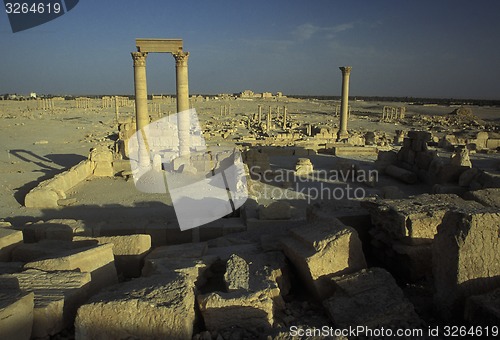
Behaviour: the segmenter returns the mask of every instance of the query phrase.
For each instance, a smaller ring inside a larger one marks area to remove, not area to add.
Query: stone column
[[[258,123],[259,125],[262,119],[262,109],[261,105],[258,105]]]
[[[190,136],[189,132],[190,128],[190,115],[188,111],[190,107],[189,102],[188,70],[188,61],[189,53],[180,51],[180,52],[173,54],[176,62],[176,84],[177,106],[177,118],[180,156],[185,156],[189,155],[190,149]]]
[[[283,111],[283,129],[286,129],[287,123],[287,108],[288,107],[284,106]]]
[[[149,153],[149,149],[147,141],[147,137],[144,132],[144,128],[149,124],[149,120],[147,96],[146,62],[147,52],[131,52],[134,64],[134,77],[136,120],[136,128],[139,136],[142,136],[144,143],[139,142],[139,167],[146,167],[150,165]]]
[[[348,120],[348,106],[349,84],[349,80],[351,69],[352,68],[348,66],[338,68],[342,71],[342,94],[341,103],[340,124],[340,128],[338,134],[338,141],[344,140],[348,138],[347,124]]]
[[[119,108],[118,101],[118,96],[115,96],[115,114],[116,122],[118,122],[119,116],[119,110],[118,106]]]
[[[272,110],[270,105],[269,108],[269,109],[267,117],[266,130],[269,132],[271,129],[271,114]]]

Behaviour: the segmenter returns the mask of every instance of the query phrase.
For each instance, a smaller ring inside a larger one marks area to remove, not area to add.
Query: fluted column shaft
[[[340,123],[340,127],[338,135],[338,140],[340,141],[348,138],[348,132],[347,128],[348,118],[348,107],[349,85],[349,81],[350,73],[352,68],[348,66],[338,68],[342,71],[342,91],[341,104]]]
[[[131,52],[134,64],[134,80],[135,96],[136,118],[136,126],[138,137],[142,136],[144,143],[139,142],[139,164],[141,167],[150,165],[147,137],[144,132],[144,128],[149,124],[149,118],[147,102],[147,90],[146,67],[146,61],[147,53],[143,52]]]
[[[189,155],[190,149],[190,134],[189,132],[190,128],[189,101],[188,69],[188,62],[189,52],[179,52],[173,55],[176,62],[176,82],[177,104],[177,116],[179,144],[179,150],[180,156]]]

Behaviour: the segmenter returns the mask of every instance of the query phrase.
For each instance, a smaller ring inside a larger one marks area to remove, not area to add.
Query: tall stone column
[[[147,97],[146,63],[147,52],[131,52],[134,64],[134,79],[135,97],[136,119],[136,125],[137,131],[144,141],[144,143],[139,143],[139,167],[146,167],[150,165],[149,153],[149,149],[147,141],[147,137],[144,132],[144,128],[149,124],[149,119]]]
[[[283,111],[283,129],[286,129],[287,125],[287,108],[288,107],[284,106]]]
[[[189,131],[190,129],[189,100],[188,71],[188,62],[189,52],[180,52],[173,54],[176,62],[176,83],[177,105],[177,119],[179,143],[179,150],[180,156],[187,156],[190,152],[190,135]]]
[[[351,67],[346,66],[338,68],[342,71],[342,94],[341,103],[340,124],[340,128],[338,134],[338,141],[344,140],[348,138],[347,124],[348,120],[348,106],[349,84],[349,76],[350,78]]]

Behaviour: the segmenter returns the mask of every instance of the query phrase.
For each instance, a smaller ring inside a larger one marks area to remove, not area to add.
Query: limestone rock
[[[314,169],[313,170],[313,165],[310,160],[311,159],[305,158],[299,158],[297,161],[295,168],[295,173],[299,176],[306,176],[312,173]]]
[[[275,201],[270,204],[266,207],[259,207],[259,219],[264,220],[276,220],[291,219],[291,207],[289,202],[283,201]]]
[[[403,240],[408,243],[413,244],[427,242],[431,242],[445,214],[449,211],[457,208],[480,207],[476,202],[466,201],[453,194],[434,194],[436,195],[423,194],[412,198],[404,199],[383,200],[362,202],[362,206],[366,208],[370,211],[373,225],[387,233],[390,238],[397,240]]]
[[[433,244],[433,267],[434,281],[436,293],[434,299],[439,312],[444,319],[451,319],[462,316],[463,307],[465,299],[470,296],[483,293],[500,286],[500,246],[499,237],[500,211],[489,208],[478,208],[465,210],[448,212],[444,217]]]
[[[75,237],[73,241],[85,242],[90,245],[95,244],[106,244],[108,243],[113,245],[113,252],[115,259],[115,264],[119,274],[123,274],[127,278],[140,276],[145,256],[147,255],[151,248],[151,239],[150,235],[138,235],[113,236],[107,237]]]
[[[136,279],[110,288],[93,297],[89,302],[78,309],[75,325],[75,339],[79,340],[88,339],[177,339],[182,340],[191,338],[193,334],[193,326],[195,318],[194,305],[195,301],[193,287],[189,280],[180,275],[174,277],[156,275],[149,277]]]
[[[485,206],[492,207],[500,208],[500,188],[489,188],[480,190],[471,191],[463,195],[465,199],[473,200]]]
[[[73,324],[77,309],[88,297],[88,291],[91,278],[89,273],[71,272],[45,272],[31,269],[23,272],[10,275],[19,281],[19,285],[21,290],[34,293],[34,305],[32,337],[42,338],[57,334],[67,327]]]
[[[388,175],[408,184],[414,184],[416,183],[418,179],[416,174],[408,170],[398,167],[394,165],[390,165],[386,167],[385,172]]]
[[[106,286],[116,283],[118,281],[117,276],[112,249],[113,244],[106,244],[93,247],[77,249],[69,251],[64,254],[58,254],[59,257],[45,259],[27,263],[24,267],[46,271],[80,270],[82,272],[87,272],[91,274],[92,280],[90,286],[91,292],[95,292]]]
[[[45,239],[60,240],[71,241],[74,233],[82,231],[85,229],[84,222],[70,219],[51,219],[53,220],[41,221],[31,224],[26,224],[22,229],[25,242],[30,243],[39,241]]]
[[[40,242],[34,243],[28,243],[22,244],[15,248],[12,254],[12,260],[20,262],[29,262],[47,258],[52,258],[60,256],[64,256],[67,252],[72,251],[78,248],[77,244],[68,241],[46,240],[41,240]]]
[[[356,231],[352,228],[346,226],[337,219],[333,218],[330,220],[322,220],[297,228],[291,230],[291,237],[283,241],[283,245],[285,254],[298,270],[300,275],[309,288],[312,293],[321,299],[331,296],[332,288],[329,278],[336,276],[354,272],[366,268],[366,263],[363,252],[361,242]]]
[[[227,262],[226,267],[226,271],[224,275],[224,278],[227,290],[230,292],[240,289],[249,289],[249,279],[250,281],[249,272],[249,266],[247,262],[242,258],[237,255],[233,254]]]
[[[380,268],[372,268],[332,279],[332,282],[335,286],[335,294],[323,303],[332,321],[337,328],[343,328],[365,326],[372,329],[377,328],[414,328],[421,326],[421,322],[412,305],[404,296],[402,291],[388,272]]]
[[[33,293],[22,293],[19,289],[5,290],[3,284],[0,279],[0,307],[0,336],[5,339],[27,340],[31,338],[33,319],[34,295]]]
[[[23,241],[23,237],[22,232],[11,228],[0,227],[0,262],[6,261],[10,261],[12,252],[16,246],[20,245]]]
[[[224,293],[216,292],[205,295],[198,296],[197,300],[206,326],[208,330],[214,331],[236,326],[236,325],[246,329],[255,329],[262,333],[272,327],[274,320],[273,315],[274,303],[271,297],[274,293],[270,292],[273,288],[270,287],[263,290],[258,290],[254,292],[237,291],[229,293]]]
[[[284,309],[284,303],[281,294],[287,294],[290,288],[288,273],[284,256],[281,252],[270,252],[266,253],[243,253],[238,256],[231,255],[226,266],[226,282],[239,288],[228,292],[221,291],[198,295],[197,300],[207,329],[220,331],[224,329],[238,327],[257,330],[261,333],[273,326],[276,313]],[[238,268],[233,264],[237,261],[239,265],[248,266],[248,281],[245,276],[241,281],[241,276],[234,272]],[[226,317],[229,310],[232,317]],[[248,288],[242,287],[248,284]]]
[[[496,326],[500,325],[500,288],[485,294],[473,296],[467,299],[465,307],[465,319],[472,325]]]

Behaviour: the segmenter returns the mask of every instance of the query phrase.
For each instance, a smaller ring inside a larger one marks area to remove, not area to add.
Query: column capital
[[[176,66],[187,66],[188,56],[189,58],[189,52],[186,52],[180,51],[176,53],[173,53],[173,57],[174,57],[176,62]]]
[[[343,75],[349,75],[351,71],[352,67],[348,66],[341,66],[343,67],[339,67],[339,68],[342,72]]]
[[[145,67],[146,66],[146,62],[147,52],[131,52],[134,64],[134,67],[139,66]]]

